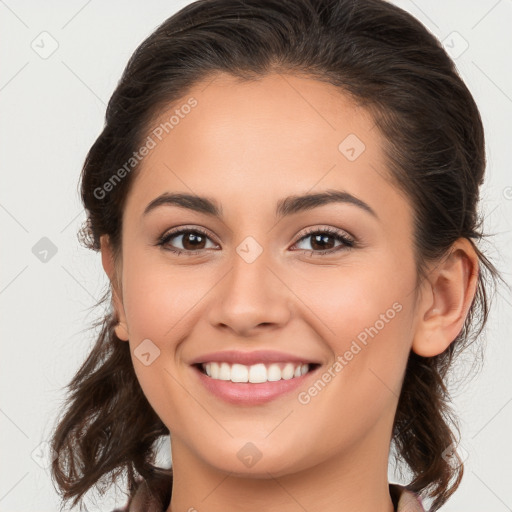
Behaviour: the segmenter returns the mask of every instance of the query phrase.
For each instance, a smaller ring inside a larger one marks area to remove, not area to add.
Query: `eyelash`
[[[342,234],[342,232],[332,228],[310,228],[305,234],[300,237],[294,245],[295,245],[313,234],[327,234],[344,244],[336,248],[324,250],[312,250],[300,249],[304,253],[308,253],[317,255],[332,254],[341,250],[349,250],[357,245],[356,244],[355,240],[347,236]],[[209,238],[208,233],[200,228],[180,228],[182,229],[171,230],[160,237],[156,245],[160,246],[178,255],[184,254],[195,255],[208,249],[188,250],[184,250],[165,246],[172,238],[187,233],[199,234]]]

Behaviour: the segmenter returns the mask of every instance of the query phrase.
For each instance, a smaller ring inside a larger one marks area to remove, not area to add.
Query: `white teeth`
[[[288,363],[284,368],[282,371],[282,378],[286,380],[293,378],[295,369],[293,365],[294,364]]]
[[[261,383],[267,381],[267,371],[264,364],[257,364],[253,365],[249,368],[248,381],[252,383]]]
[[[230,380],[230,365],[227,363],[221,363],[218,375],[219,380]]]
[[[238,364],[233,364],[231,368],[231,379],[229,379],[233,382],[248,382],[249,373],[249,369],[246,366]]]
[[[276,381],[281,380],[281,371],[279,365],[275,364],[271,364],[267,370],[267,380],[270,381]]]
[[[263,383],[269,381],[287,380],[305,375],[309,370],[309,364],[302,364],[288,363],[281,369],[279,364],[271,364],[267,366],[262,363],[249,366],[238,364],[231,365],[225,362],[220,363],[214,362],[202,364],[202,367],[208,376],[214,379],[221,380],[231,380],[232,382],[241,383],[247,382],[254,383]]]

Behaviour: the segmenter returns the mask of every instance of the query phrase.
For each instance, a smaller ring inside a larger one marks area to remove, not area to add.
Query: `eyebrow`
[[[343,203],[356,206],[378,219],[376,212],[366,203],[348,192],[337,190],[327,190],[319,193],[289,196],[278,201],[275,214],[279,218],[306,211],[325,205],[333,203]],[[170,193],[166,192],[151,201],[145,208],[143,215],[147,214],[158,207],[165,205],[175,206],[188,209],[214,217],[223,218],[223,212],[222,208],[214,199],[185,193]]]

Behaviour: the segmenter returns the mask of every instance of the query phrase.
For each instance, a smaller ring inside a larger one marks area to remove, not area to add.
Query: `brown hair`
[[[433,499],[431,510],[437,510],[457,488],[463,475],[463,464],[456,452],[448,449],[459,441],[451,428],[458,430],[445,380],[456,356],[481,334],[489,313],[488,286],[501,276],[474,242],[483,238],[477,206],[485,168],[484,132],[477,105],[439,41],[412,15],[382,0],[199,0],[185,7],[161,24],[134,52],[107,106],[105,127],[87,154],[81,177],[81,195],[88,217],[81,233],[85,246],[99,251],[101,235],[107,234],[119,259],[121,244],[121,220],[125,200],[138,165],[105,193],[105,185],[142,144],[156,118],[168,106],[184,96],[193,85],[223,71],[242,80],[255,80],[270,73],[283,72],[300,74],[334,85],[370,111],[384,136],[389,172],[413,204],[415,225],[415,248],[418,276],[424,276],[426,264],[448,255],[452,244],[461,236],[471,241],[479,257],[478,289],[462,330],[446,351],[429,359],[410,353],[395,419],[393,437],[397,461],[403,461],[413,476],[407,488]],[[155,444],[168,430],[147,401],[134,372],[128,344],[120,341],[115,335],[116,314],[110,303],[110,311],[94,326],[101,330],[90,354],[69,385],[67,408],[56,428],[51,444],[57,456],[52,465],[52,475],[66,500],[81,501],[86,492],[104,480],[113,484],[121,474],[126,474],[130,493],[140,477],[148,480],[162,473],[155,465]],[[112,299],[109,289],[99,303]]]

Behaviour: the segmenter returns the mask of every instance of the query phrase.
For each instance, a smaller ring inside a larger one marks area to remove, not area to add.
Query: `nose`
[[[250,263],[236,253],[233,259],[233,265],[222,280],[215,288],[211,307],[209,311],[209,322],[214,328],[228,330],[237,336],[252,337],[263,330],[273,330],[281,328],[289,321],[291,315],[290,306],[292,293],[279,275],[279,271],[271,266],[265,251]]]

